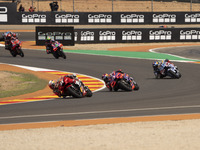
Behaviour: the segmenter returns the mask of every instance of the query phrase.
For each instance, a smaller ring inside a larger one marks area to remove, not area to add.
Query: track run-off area
[[[45,100],[28,103],[20,103],[12,105],[0,105],[0,126],[17,123],[18,124],[24,123],[53,122],[64,120],[75,122],[82,120],[87,120],[87,123],[94,119],[98,125],[98,121],[95,120],[109,119],[103,123],[120,122],[120,121],[112,120],[112,118],[123,120],[125,118],[130,121],[135,119],[129,119],[132,118],[136,118],[141,121],[143,117],[151,117],[161,116],[158,118],[166,118],[166,120],[170,120],[170,116],[178,115],[180,120],[184,118],[199,118],[200,108],[200,95],[199,91],[200,87],[199,77],[200,71],[199,61],[198,57],[193,58],[192,54],[197,56],[200,46],[193,46],[189,46],[157,49],[153,48],[150,52],[141,52],[126,51],[123,47],[121,51],[117,50],[65,50],[67,56],[67,60],[61,59],[55,60],[52,55],[47,55],[44,50],[34,50],[24,48],[25,57],[23,58],[19,57],[13,58],[9,52],[0,47],[0,63],[11,64],[39,68],[44,68],[52,73],[58,73],[53,71],[60,70],[59,75],[74,72],[80,74],[80,78],[83,75],[87,75],[96,79],[100,79],[103,73],[109,73],[120,68],[134,78],[140,87],[140,91],[126,92],[109,92],[107,88],[101,89],[104,85],[101,83],[100,91],[94,93],[94,95],[90,98],[74,99],[72,98],[62,99],[54,97],[48,97],[53,99],[46,101]],[[164,59],[166,58],[172,60],[178,67],[182,75],[181,79],[155,79],[153,74],[152,65],[153,60]],[[168,50],[170,50],[170,54],[166,54]],[[25,37],[30,35],[27,32]],[[179,50],[179,55],[175,52]]]

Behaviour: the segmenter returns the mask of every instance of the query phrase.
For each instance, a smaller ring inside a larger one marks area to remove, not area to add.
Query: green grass
[[[32,93],[39,90],[44,89],[47,84],[47,81],[39,78],[34,75],[30,74],[21,73],[6,71],[2,71],[4,72],[0,72],[1,73],[5,72],[10,74],[6,77],[0,82],[0,98],[3,98],[13,96],[21,95],[23,94]],[[4,86],[6,87],[3,87]]]

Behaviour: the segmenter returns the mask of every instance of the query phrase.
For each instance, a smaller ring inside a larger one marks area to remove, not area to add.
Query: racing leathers
[[[112,84],[115,79],[117,76],[122,74],[123,75],[123,79],[129,81],[134,79],[128,75],[128,74],[121,71],[122,70],[116,70],[118,71],[113,71],[113,72],[109,74],[105,74],[102,76],[102,80],[103,79],[105,83],[107,88],[111,91],[113,90],[113,85]]]
[[[53,90],[54,94],[58,95],[59,97],[63,96],[63,94],[65,91],[65,80],[69,80],[68,81],[70,80],[70,82],[74,82],[74,84],[77,80],[78,81],[82,84],[78,85],[81,87],[81,86],[85,88],[87,88],[82,81],[77,78],[76,76],[72,75],[68,74],[70,75],[66,75],[60,78],[55,82],[55,86],[52,88],[53,87],[49,87]],[[84,96],[86,93],[83,93]]]
[[[57,41],[49,40],[48,40],[44,43],[46,43],[46,53],[49,54],[53,51],[56,51],[58,48],[59,47],[63,45]]]
[[[154,70],[154,74],[157,78],[158,76],[162,77],[166,76],[166,71],[168,70],[165,69],[166,65],[167,67],[169,63],[172,63],[167,59],[165,60],[159,61],[155,61],[152,65]]]

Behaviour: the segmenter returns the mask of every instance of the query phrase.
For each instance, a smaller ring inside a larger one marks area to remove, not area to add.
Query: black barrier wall
[[[0,3],[0,24],[15,24],[19,23],[17,21],[18,18],[19,20],[19,16],[16,12],[17,4],[15,3]]]
[[[80,44],[84,44],[105,43],[145,43],[164,42],[200,42],[200,28],[151,28],[137,29],[139,28],[119,29],[115,29],[111,28],[106,29],[105,28],[101,29],[74,29],[74,39],[75,43]],[[37,36],[41,35],[40,34],[36,32],[36,43],[40,43],[44,41],[37,37]]]
[[[132,25],[149,24],[200,24],[200,12],[144,12],[17,12],[17,7],[16,3],[0,3],[0,24],[20,24],[27,25],[31,24],[46,25],[102,25],[124,25],[128,24]]]
[[[53,40],[55,40],[61,42],[63,45],[72,46],[74,45],[74,28],[72,27],[53,27],[45,26],[47,27],[41,26],[43,27],[36,27],[36,45],[45,45],[45,40],[46,42],[47,37],[49,37]]]

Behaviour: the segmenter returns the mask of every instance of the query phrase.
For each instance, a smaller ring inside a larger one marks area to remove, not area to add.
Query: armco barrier
[[[84,44],[105,43],[144,43],[165,42],[199,42],[200,40],[200,28],[145,28],[143,29],[135,28],[121,29],[123,28],[113,29],[114,28],[107,29],[104,28],[100,29],[74,29],[74,39],[75,43],[80,44]],[[39,36],[42,34],[36,32],[36,36],[36,40],[40,40],[36,42],[44,45],[44,42],[45,38],[37,38],[37,36]],[[55,39],[59,41],[59,39],[53,38]],[[53,31],[51,32],[52,36]]]
[[[132,24],[130,25],[153,24],[200,24],[200,12],[144,12],[17,12],[17,3],[0,3],[0,24],[13,24],[28,25],[32,24],[45,25],[102,25],[121,25]]]

